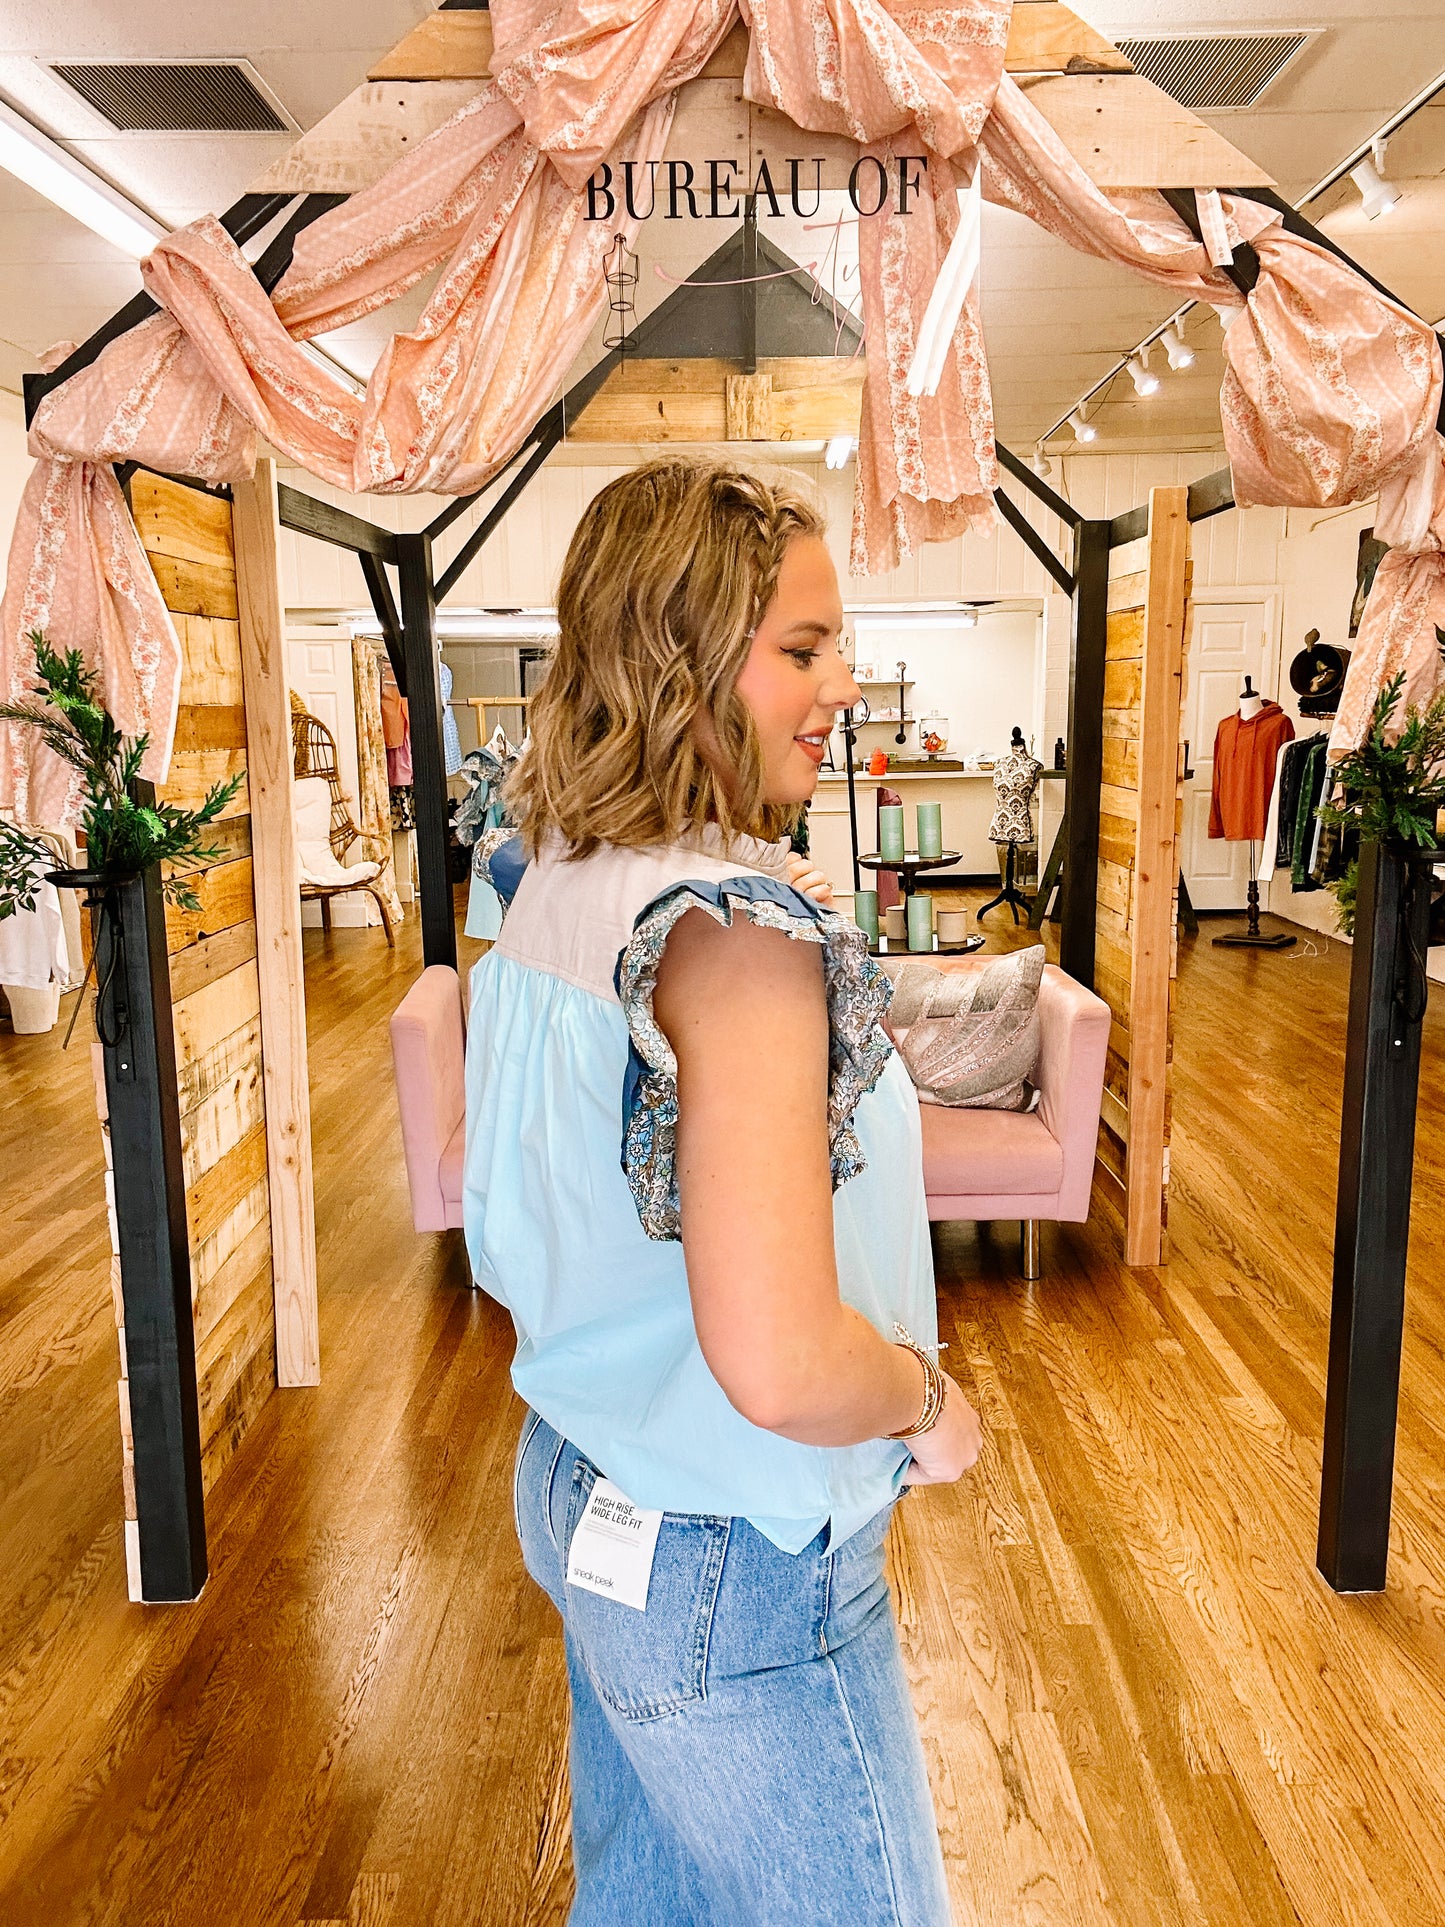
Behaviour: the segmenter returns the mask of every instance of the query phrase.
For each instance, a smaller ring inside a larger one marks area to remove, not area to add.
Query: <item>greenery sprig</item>
[[[99,679],[76,649],[57,654],[40,631],[31,633],[36,663],[36,693],[24,701],[0,704],[0,719],[36,728],[48,749],[81,775],[85,791],[80,824],[86,838],[88,869],[119,878],[134,875],[161,861],[191,869],[219,860],[225,850],[201,844],[201,833],[234,798],[243,778],[239,775],[212,786],[198,810],[183,810],[169,803],[140,805],[130,792],[150,744],[147,735],[126,739],[99,698]],[[44,873],[56,866],[53,852],[41,838],[0,822],[0,919],[34,905]],[[164,882],[166,898],[189,910],[200,909],[199,899],[183,874]]]
[[[1335,797],[1320,804],[1317,814],[1326,827],[1357,830],[1361,839],[1434,848],[1439,842],[1436,826],[1437,813],[1445,804],[1445,689],[1435,696],[1423,710],[1416,704],[1407,705],[1396,741],[1387,740],[1387,730],[1403,697],[1404,675],[1399,673],[1378,693],[1369,728],[1363,743],[1334,767]],[[1344,934],[1352,934],[1359,866],[1351,864],[1343,876],[1329,886],[1338,901]],[[1437,636],[1445,652],[1445,634],[1437,629]]]

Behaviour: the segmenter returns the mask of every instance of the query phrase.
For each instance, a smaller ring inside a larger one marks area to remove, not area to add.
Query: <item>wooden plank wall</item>
[[[1190,580],[1187,490],[1168,487],[1151,491],[1149,534],[1111,555],[1107,626],[1104,740],[1095,988],[1110,1006],[1112,1019],[1098,1154],[1099,1181],[1124,1221],[1126,1263],[1154,1265],[1166,1258],[1172,1044],[1182,790],[1181,738],[1185,633]]]
[[[277,1382],[272,1243],[249,784],[245,781],[209,841],[222,847],[219,859],[193,878],[201,910],[167,909],[167,926],[189,1229],[204,1481],[209,1491]],[[140,470],[130,486],[133,515],[182,640],[183,670],[175,748],[162,799],[194,807],[215,781],[247,769],[247,726],[230,501]]]

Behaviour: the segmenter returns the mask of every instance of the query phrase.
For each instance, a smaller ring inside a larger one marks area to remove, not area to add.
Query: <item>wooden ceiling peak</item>
[[[1004,67],[1016,75],[1046,73],[1132,73],[1130,61],[1103,36],[1058,0],[1036,0],[1013,7]],[[493,43],[490,12],[439,10],[422,22],[368,73],[371,81],[432,81],[488,78]],[[748,45],[747,31],[739,22],[701,72],[701,79],[742,78]]]

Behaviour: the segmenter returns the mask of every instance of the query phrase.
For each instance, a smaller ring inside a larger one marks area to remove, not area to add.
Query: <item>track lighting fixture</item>
[[[1380,174],[1375,160],[1364,158],[1350,170],[1350,178],[1360,193],[1365,218],[1372,220],[1389,211],[1399,202],[1400,195]]]
[[[1084,443],[1091,443],[1097,439],[1097,429],[1085,420],[1081,409],[1077,409],[1068,417],[1068,423],[1077,441]]]
[[[825,451],[825,464],[829,470],[840,470],[845,467],[854,449],[854,438],[847,434],[833,437],[828,440]]]
[[[1045,454],[1042,444],[1037,445],[1029,462],[1029,467],[1036,476],[1042,479],[1048,476],[1052,471],[1052,465]]]
[[[1161,339],[1169,366],[1173,370],[1181,370],[1192,366],[1196,359],[1194,351],[1184,340],[1178,323],[1173,323],[1165,330]]]
[[[1142,350],[1129,358],[1126,364],[1136,392],[1140,397],[1148,397],[1156,393],[1161,386],[1159,377],[1148,368],[1146,357],[1148,350]]]

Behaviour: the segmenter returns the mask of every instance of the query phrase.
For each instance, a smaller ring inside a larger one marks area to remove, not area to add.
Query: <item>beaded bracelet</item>
[[[902,1430],[886,1435],[890,1440],[909,1440],[930,1431],[937,1423],[944,1409],[947,1388],[945,1379],[935,1363],[920,1347],[905,1339],[901,1344],[918,1358],[924,1369],[925,1377],[925,1389],[922,1407],[914,1424]]]

